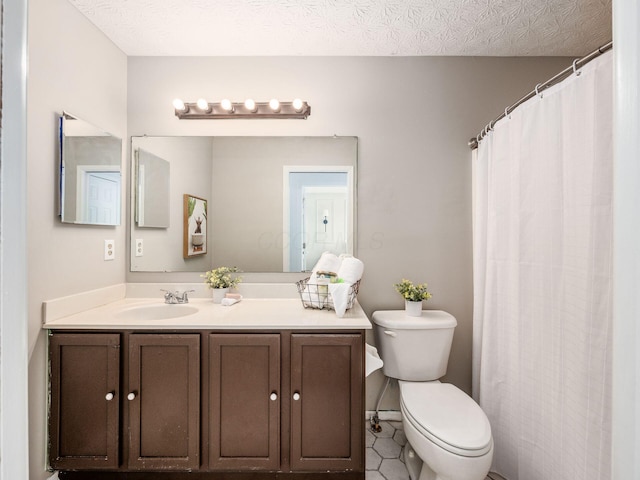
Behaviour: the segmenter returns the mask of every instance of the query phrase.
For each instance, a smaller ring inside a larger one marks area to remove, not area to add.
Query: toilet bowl
[[[408,467],[412,464],[414,469],[412,479],[427,480],[484,480],[491,464],[493,453],[493,445],[490,426],[485,414],[475,402],[463,392],[453,385],[439,382],[409,382],[399,381],[403,427],[409,444],[405,451],[405,456],[410,456],[412,450],[419,457],[420,463],[410,458],[406,459]]]
[[[398,379],[402,420],[408,443],[405,449],[405,462],[412,480],[484,480],[491,465],[493,454],[493,443],[489,421],[480,407],[465,393],[453,385],[439,382],[439,378],[445,374],[456,322],[454,317],[444,311],[423,311],[422,317],[407,317],[403,311],[378,311],[373,314],[374,331],[380,355],[384,363],[383,370],[386,376]]]

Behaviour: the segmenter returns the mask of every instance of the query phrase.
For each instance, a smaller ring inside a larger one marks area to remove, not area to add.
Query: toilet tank
[[[453,337],[453,333],[457,323],[455,318],[449,313],[438,310],[424,310],[421,317],[408,317],[402,309],[394,311],[376,311],[372,316],[377,347],[383,362],[383,373],[389,377],[409,381],[429,381],[436,380],[445,375]]]

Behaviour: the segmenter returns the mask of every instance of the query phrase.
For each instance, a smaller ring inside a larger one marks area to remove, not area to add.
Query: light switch
[[[135,242],[135,256],[138,257],[142,257],[144,253],[143,250],[143,239],[136,239]]]
[[[105,261],[110,260],[114,260],[115,258],[115,245],[114,240],[105,240],[104,243],[104,259]]]

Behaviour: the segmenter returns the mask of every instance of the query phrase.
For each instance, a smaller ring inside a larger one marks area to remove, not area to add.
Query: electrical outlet
[[[143,250],[143,239],[136,239],[135,242],[135,256],[138,257],[142,257],[144,253]]]
[[[110,260],[114,260],[115,258],[115,245],[114,240],[105,240],[104,243],[104,259],[105,261]]]

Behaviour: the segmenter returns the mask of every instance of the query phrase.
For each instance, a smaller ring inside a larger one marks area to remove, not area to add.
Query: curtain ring
[[[476,139],[479,144],[482,139],[483,138],[482,133],[481,133],[477,135],[476,138]]]
[[[488,125],[488,127],[489,131],[493,131],[493,121],[490,121]]]
[[[540,83],[536,85],[535,90],[535,94],[541,98],[543,98],[543,96],[541,92],[539,92],[539,88],[543,85]]]
[[[578,59],[575,59],[573,62],[572,66],[573,68],[573,72],[576,76],[580,76],[581,72],[581,71],[577,69],[577,65]]]
[[[506,118],[510,118],[508,112],[509,107],[506,107],[504,113],[504,117]]]

